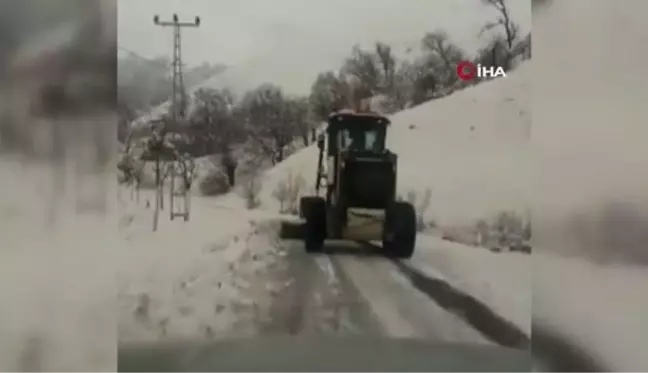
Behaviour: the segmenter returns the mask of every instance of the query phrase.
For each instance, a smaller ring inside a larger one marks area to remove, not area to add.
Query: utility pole
[[[177,14],[173,14],[173,21],[160,21],[158,14],[154,16],[154,24],[163,27],[173,27],[173,34],[174,38],[173,47],[173,77],[172,100],[172,117],[174,124],[178,124],[184,118],[186,106],[186,99],[184,89],[184,85],[181,54],[182,49],[181,44],[181,27],[200,27],[200,17],[196,16],[193,22],[180,22]]]
[[[186,27],[200,27],[200,19],[197,15],[193,22],[180,22],[177,14],[173,14],[172,21],[160,21],[159,15],[155,15],[153,20],[155,25],[173,28],[173,80],[172,89],[171,116],[173,125],[177,127],[179,123],[185,119],[185,112],[187,105],[184,88],[181,53],[181,28]],[[161,162],[161,158],[164,147],[164,143],[167,131],[167,123],[162,122],[157,141],[161,142],[157,145],[160,150],[156,155],[156,202],[154,214],[154,218],[153,231],[157,230],[159,210],[163,208],[163,183]]]

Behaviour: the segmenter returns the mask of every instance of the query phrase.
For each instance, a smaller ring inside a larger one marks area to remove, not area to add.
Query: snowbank
[[[264,300],[250,293],[257,286],[263,286],[257,282],[264,269],[273,263],[278,254],[270,235],[263,233],[263,218],[243,210],[234,211],[225,205],[220,205],[212,200],[193,197],[190,221],[186,223],[180,220],[170,221],[163,211],[160,217],[158,232],[151,232],[152,211],[141,208],[131,209],[124,214],[121,222],[122,234],[125,240],[119,248],[118,285],[119,309],[119,342],[140,342],[145,340],[225,337],[253,332],[249,325],[254,325],[256,303]],[[152,198],[152,193],[147,192],[143,199]]]

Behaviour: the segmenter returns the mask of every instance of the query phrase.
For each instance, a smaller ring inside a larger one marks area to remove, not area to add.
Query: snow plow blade
[[[304,238],[304,223],[300,221],[282,221],[280,228],[279,237],[282,239],[300,239],[300,240]]]

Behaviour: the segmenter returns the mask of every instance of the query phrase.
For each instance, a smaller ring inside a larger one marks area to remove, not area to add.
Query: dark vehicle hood
[[[121,345],[118,354],[118,371],[287,371],[447,371],[518,372],[531,370],[532,362],[530,350],[519,350],[489,345],[470,345],[450,344],[408,339],[374,338],[344,338],[319,336],[307,337],[282,337],[228,340],[206,344],[184,343],[149,345]]]

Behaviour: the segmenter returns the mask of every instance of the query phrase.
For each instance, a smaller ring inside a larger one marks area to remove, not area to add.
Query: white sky
[[[195,65],[203,62],[224,63],[246,71],[237,73],[249,80],[249,84],[257,84],[266,81],[282,85],[288,91],[301,92],[307,90],[318,72],[338,68],[343,58],[347,56],[355,43],[370,45],[379,40],[391,44],[396,51],[410,47],[418,49],[420,39],[427,32],[440,28],[446,30],[454,41],[471,52],[480,47],[479,30],[488,21],[496,18],[494,10],[483,6],[479,0],[235,0],[119,0],[118,19],[119,45],[147,57],[172,53],[172,29],[155,26],[152,21],[154,14],[159,14],[162,20],[169,20],[175,11],[183,21],[191,21],[198,14],[203,22],[198,29],[191,28],[183,30],[183,57],[187,65]],[[521,25],[524,33],[531,29],[531,0],[509,0],[509,8],[515,21]]]

